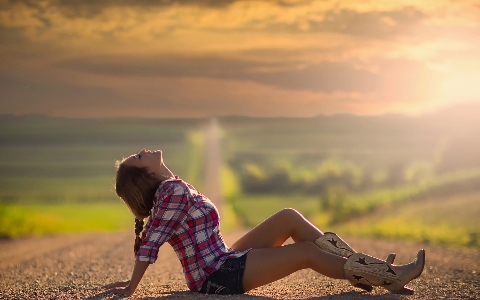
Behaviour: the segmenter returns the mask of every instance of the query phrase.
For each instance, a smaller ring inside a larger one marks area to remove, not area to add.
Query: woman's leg
[[[344,268],[346,258],[331,254],[320,249],[313,242],[299,242],[294,244],[278,247],[259,249],[253,249],[248,253],[243,281],[244,290],[248,291],[257,287],[270,283],[287,276],[292,273],[298,270],[309,268],[331,278],[345,279]]]
[[[317,238],[324,234],[320,230],[311,223],[302,215],[298,211],[288,208],[280,211],[270,217],[251,230],[232,245],[232,248],[239,251],[251,248],[257,249],[260,248],[266,248],[280,246],[290,237],[296,242],[308,241],[312,242]]]

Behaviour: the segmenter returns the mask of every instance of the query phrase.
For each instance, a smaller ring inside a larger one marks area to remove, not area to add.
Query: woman
[[[173,248],[179,257],[189,289],[200,293],[239,294],[280,279],[298,270],[310,268],[328,277],[340,279],[348,279],[354,286],[368,291],[372,291],[372,286],[381,286],[393,293],[413,293],[413,290],[405,286],[410,280],[419,277],[423,270],[425,259],[424,249],[419,251],[415,260],[410,264],[398,266],[393,264],[394,254],[390,255],[385,261],[357,252],[334,233],[323,233],[294,209],[285,209],[275,214],[247,233],[230,247],[226,245],[219,230],[219,217],[218,212],[212,202],[193,187],[176,176],[165,166],[161,151],[148,151],[144,149],[139,153],[128,157],[117,164],[116,185],[116,193],[125,202],[136,218],[136,238],[134,248],[136,261],[130,281],[115,283],[105,286],[109,292],[132,295],[150,263],[154,263],[157,258],[159,247],[167,241]],[[294,244],[281,246],[290,237],[294,240]],[[148,217],[148,221],[143,228],[143,219]]]

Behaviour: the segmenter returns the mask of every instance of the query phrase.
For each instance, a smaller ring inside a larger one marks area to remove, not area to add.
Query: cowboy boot
[[[413,294],[414,293],[413,289],[405,286],[410,281],[420,276],[423,270],[425,262],[425,250],[418,250],[417,258],[412,263],[405,265],[393,265],[385,261],[360,253],[355,253],[348,258],[344,266],[345,274],[346,278],[351,282],[357,282],[366,285],[381,286],[393,293]]]
[[[356,251],[351,247],[342,239],[336,234],[332,232],[325,232],[325,233],[314,241],[314,242],[318,247],[327,252],[330,253],[347,258],[356,253]],[[373,290],[372,286],[367,284],[363,284],[355,281],[350,281],[351,284],[356,287],[365,290],[369,292]],[[387,256],[386,261],[392,265],[397,254],[392,253]]]
[[[325,232],[322,236],[318,237],[314,242],[315,244],[323,250],[330,253],[347,258],[357,252],[351,247],[342,239],[336,234],[332,232]]]

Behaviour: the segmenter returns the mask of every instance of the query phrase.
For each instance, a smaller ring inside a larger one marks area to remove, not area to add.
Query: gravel
[[[396,263],[407,263],[413,259],[418,249],[425,248],[427,261],[423,275],[409,284],[417,291],[414,296],[393,295],[380,288],[375,288],[371,294],[352,288],[346,281],[330,279],[311,270],[302,270],[274,283],[255,289],[244,295],[225,296],[205,295],[189,292],[186,286],[179,261],[168,243],[162,247],[157,262],[149,268],[132,299],[480,299],[480,251],[472,249],[459,249],[417,244],[357,238],[345,238],[358,251],[384,258],[390,252],[398,253]],[[133,228],[131,232],[74,235],[31,238],[0,242],[0,299],[120,299],[125,297],[103,293],[101,286],[116,281],[129,279],[133,265]],[[226,235],[227,243],[232,244],[241,233]]]

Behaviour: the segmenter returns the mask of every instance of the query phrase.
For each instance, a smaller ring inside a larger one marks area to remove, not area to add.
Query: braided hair
[[[120,162],[116,162],[117,169],[116,174],[116,180],[115,189],[117,194],[131,210],[135,217],[135,236],[134,251],[136,256],[141,244],[141,239],[140,235],[143,229],[144,224],[143,219],[149,216],[153,205],[154,196],[160,182],[160,180],[149,174],[146,168],[126,165],[123,163],[125,159]]]
[[[141,245],[142,240],[140,236],[140,232],[141,233],[143,229],[144,221],[140,219],[135,218],[135,237],[136,235],[134,246],[134,254],[136,255]]]

